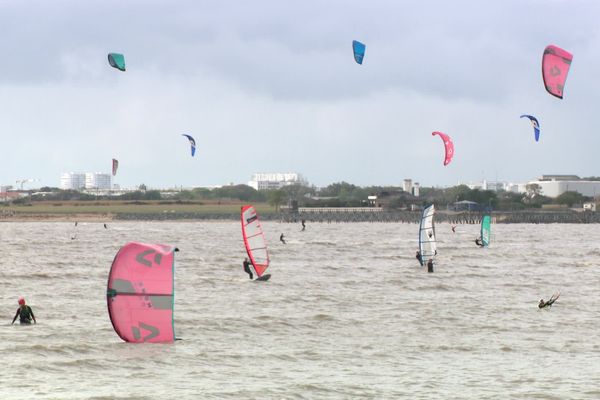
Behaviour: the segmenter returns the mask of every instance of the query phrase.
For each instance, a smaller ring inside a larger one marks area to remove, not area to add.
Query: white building
[[[85,173],[85,189],[106,189],[111,190],[111,181],[112,177],[110,173],[101,173],[95,172],[97,173]]]
[[[420,193],[420,186],[419,182],[415,182],[413,186],[413,193],[412,193],[415,197],[419,197]]]
[[[408,193],[412,193],[412,179],[404,179],[403,184],[403,190]]]
[[[531,181],[527,184],[536,184],[540,186],[542,195],[550,197],[556,197],[568,191],[577,192],[585,196],[589,196],[594,197],[600,194],[600,181],[589,181],[580,179],[577,175],[544,175],[535,181]]]
[[[61,174],[60,181],[60,188],[64,190],[79,190],[85,188],[86,182],[86,174],[80,173],[68,172],[70,173],[65,173]]]
[[[300,174],[296,173],[255,173],[247,184],[257,190],[262,190],[279,189],[285,186],[294,185],[307,185],[308,183]]]

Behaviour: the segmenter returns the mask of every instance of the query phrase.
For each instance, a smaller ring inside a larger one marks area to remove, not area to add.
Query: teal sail
[[[437,254],[437,249],[435,233],[435,228],[433,220],[435,210],[433,204],[424,209],[422,214],[419,231],[419,251],[421,255],[419,262],[420,262],[422,266],[426,264],[429,259],[434,259]]]
[[[489,245],[491,238],[491,219],[490,215],[484,215],[481,222],[481,237],[483,245],[484,246],[489,246]]]

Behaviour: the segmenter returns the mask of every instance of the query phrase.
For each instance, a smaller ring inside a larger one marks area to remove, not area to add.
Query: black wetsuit
[[[251,264],[249,261],[245,260],[243,263],[243,267],[245,272],[249,274],[249,279],[253,279],[253,274],[251,270],[250,265]]]
[[[305,222],[304,218],[301,222],[302,226],[302,231],[304,231],[306,226],[305,227]]]
[[[422,259],[421,255],[419,251],[417,251],[416,255],[416,259],[418,260],[421,265],[422,263]]]
[[[24,307],[20,307],[18,308],[14,318],[13,320],[13,324],[14,322],[18,316],[20,320],[20,324],[31,324],[32,320],[32,318],[35,322],[35,318],[32,310],[30,306],[25,305]]]
[[[430,259],[427,264],[428,272],[428,273],[432,273],[434,272],[434,268],[433,261]]]
[[[484,245],[482,241],[480,240],[482,239],[477,238],[475,241],[476,245],[481,246],[479,247],[483,247]]]
[[[553,298],[555,297],[551,297],[551,299],[546,302],[541,301],[538,305],[539,308],[544,308],[552,305],[558,298],[559,297]]]
[[[280,236],[280,240],[283,244],[287,244],[286,243],[284,239],[284,235],[282,233]]]

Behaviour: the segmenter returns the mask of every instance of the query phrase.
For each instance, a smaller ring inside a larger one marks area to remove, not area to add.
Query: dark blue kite
[[[521,115],[520,118],[524,118],[525,117],[529,119],[530,119],[534,129],[535,139],[537,141],[539,141],[540,130],[540,126],[538,121],[534,116],[528,115]]]

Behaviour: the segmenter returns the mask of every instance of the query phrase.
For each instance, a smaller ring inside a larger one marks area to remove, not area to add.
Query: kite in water
[[[568,52],[554,45],[548,45],[544,51],[542,61],[542,71],[544,84],[547,91],[552,95],[561,99],[563,98],[563,93],[566,80],[573,56]]]
[[[148,342],[160,343],[173,342],[175,338],[173,313],[174,305],[174,252],[179,250],[175,247],[167,245],[130,242],[121,248],[115,257],[109,275],[107,289],[107,303],[109,316],[115,331],[123,341],[135,343]]]
[[[432,133],[432,135],[439,135],[442,140],[443,140],[445,151],[445,155],[444,164],[445,166],[449,164],[452,160],[454,155],[454,146],[452,141],[450,137],[442,132],[437,132],[437,131]]]
[[[187,137],[190,143],[191,147],[191,156],[193,157],[195,155],[196,145],[195,139],[191,136],[186,134],[183,134],[181,135]]]
[[[540,130],[540,126],[538,121],[534,116],[528,115],[521,115],[520,118],[529,118],[532,124],[534,129],[535,139],[537,141],[539,141]]]
[[[123,54],[115,53],[109,53],[108,55],[108,59],[109,63],[112,67],[124,72],[126,71],[125,63],[125,59]]]
[[[118,160],[117,160],[113,158],[112,161],[112,175],[115,176],[117,172],[119,164]]]
[[[355,40],[353,40],[352,44],[354,57],[355,61],[359,64],[362,65],[363,60],[365,53],[366,45],[362,43]]]

